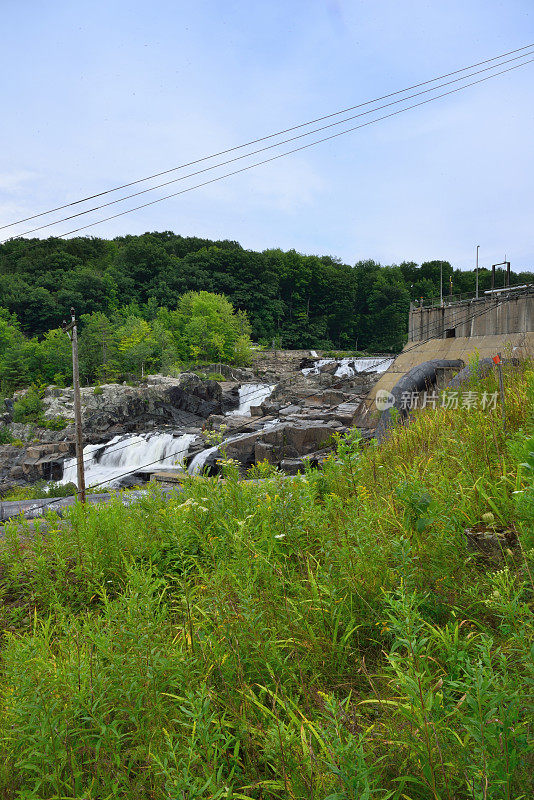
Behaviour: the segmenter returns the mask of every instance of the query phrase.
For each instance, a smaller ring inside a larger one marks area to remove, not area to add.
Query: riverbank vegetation
[[[255,342],[287,348],[358,349],[368,352],[397,352],[402,348],[407,330],[408,302],[439,296],[442,265],[444,294],[475,293],[475,271],[454,269],[448,261],[404,262],[399,265],[381,265],[369,259],[350,266],[329,255],[304,255],[291,250],[270,249],[260,252],[245,250],[237,241],[217,241],[181,236],[168,231],[105,239],[92,237],[33,239],[13,239],[0,245],[0,305],[16,316],[25,335],[44,337],[47,332],[56,330],[74,307],[78,315],[102,315],[108,319],[125,307],[131,310],[123,318],[133,317],[151,323],[158,318],[158,308],[175,309],[186,292],[204,290],[227,297],[236,309],[247,313]],[[480,291],[491,288],[490,269],[480,269]],[[532,273],[511,273],[512,285],[533,281]],[[504,271],[497,269],[497,286],[504,286]],[[52,349],[59,343],[49,342]]]
[[[181,371],[184,365],[193,362],[205,363],[222,362],[239,366],[249,364],[252,356],[249,322],[245,311],[236,311],[226,297],[204,291],[186,293],[180,297],[174,309],[152,306],[149,315],[135,303],[120,308],[107,316],[100,311],[82,315],[80,319],[79,352],[80,377],[84,383],[111,382],[128,377],[139,377],[144,373],[162,371],[168,373]],[[49,331],[41,338],[25,336],[17,318],[7,310],[0,308],[0,384],[4,392],[36,383],[26,399],[18,401],[19,405],[38,399],[39,384],[71,385],[72,380],[72,358],[69,338],[59,327]],[[36,405],[31,411],[39,412]]]
[[[409,427],[394,429],[385,444],[362,447],[356,433],[338,443],[337,453],[319,470],[289,480],[264,466],[261,481],[239,482],[234,464],[224,463],[226,481],[190,478],[183,493],[164,499],[155,489],[137,504],[126,507],[117,500],[106,506],[73,509],[63,521],[51,517],[42,536],[15,525],[8,527],[0,551],[2,622],[0,697],[0,795],[7,800],[207,799],[304,800],[518,800],[532,797],[534,494],[534,374],[523,368],[506,367],[506,434],[499,408],[472,399],[498,390],[494,375],[465,387],[470,403],[422,410]]]

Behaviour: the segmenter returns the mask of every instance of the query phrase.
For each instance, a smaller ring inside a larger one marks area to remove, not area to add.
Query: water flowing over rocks
[[[259,354],[253,370],[242,370],[222,364],[213,364],[203,369],[204,374],[219,375],[221,380],[207,380],[194,373],[184,373],[176,377],[149,375],[139,385],[109,384],[81,389],[87,483],[125,485],[142,482],[158,469],[173,473],[185,468],[196,474],[205,470],[215,475],[219,469],[217,462],[222,453],[238,462],[243,473],[253,464],[265,460],[292,475],[303,468],[305,458],[313,465],[320,465],[332,448],[333,434],[357,426],[367,436],[376,421],[369,419],[365,398],[387,362],[382,359],[325,359],[311,351],[273,351]],[[2,420],[18,443],[0,445],[0,489],[13,484],[28,484],[38,480],[73,481],[76,477],[74,454],[74,426],[71,422],[62,430],[50,430],[12,422],[13,400],[8,400]],[[73,390],[51,386],[46,389],[43,399],[43,419],[74,418]],[[206,430],[219,431],[223,444],[216,445],[203,435]]]
[[[142,385],[107,384],[100,387],[86,387],[81,390],[84,441],[90,446],[108,444],[114,437],[137,433],[142,434],[164,428],[178,429],[180,435],[187,433],[199,433],[209,415],[233,408],[239,403],[238,397],[224,392],[222,386],[215,381],[203,380],[193,373],[184,373],[176,378],[161,376],[148,376]],[[32,483],[38,480],[61,480],[63,473],[63,464],[66,458],[74,454],[74,425],[70,424],[62,430],[53,430],[11,422],[12,404],[7,403],[3,420],[16,444],[0,445],[0,487],[17,483]],[[43,399],[43,419],[50,420],[60,417],[72,419],[74,415],[72,388],[47,387]]]
[[[110,486],[124,486],[130,484],[135,485],[158,470],[167,469],[173,470],[183,465],[191,443],[198,437],[193,433],[180,434],[169,432],[165,433],[131,434],[124,436],[117,436],[105,445],[87,445],[84,449],[85,482],[87,486],[103,485]],[[72,458],[65,461],[61,483],[76,483],[77,473],[76,459]]]

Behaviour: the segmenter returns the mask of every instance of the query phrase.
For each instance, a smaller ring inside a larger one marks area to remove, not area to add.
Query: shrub
[[[71,496],[77,493],[77,485],[71,482],[63,484],[52,482],[46,485],[45,486],[41,497],[58,497],[58,498]]]
[[[3,640],[0,679],[0,796],[8,798],[213,798],[352,800],[518,800],[532,796],[531,736],[534,626],[532,620],[532,507],[524,504],[532,487],[529,436],[524,429],[529,400],[524,376],[506,372],[507,435],[499,409],[425,409],[406,427],[393,428],[383,444],[362,445],[356,432],[342,439],[322,468],[290,479],[265,469],[264,480],[238,482],[234,463],[224,462],[225,480],[189,478],[180,493],[165,494],[151,485],[140,500],[124,505],[118,496],[105,505],[72,507],[61,520],[49,514],[45,536],[33,535],[22,525],[7,525],[0,547]],[[505,530],[511,545],[493,557],[466,544],[466,526],[482,527],[494,534]],[[476,388],[493,390],[492,375]]]
[[[41,414],[37,419],[37,423],[40,427],[51,430],[62,430],[68,426],[74,420],[70,420],[62,416],[57,416],[50,419],[45,419]]]
[[[43,387],[32,384],[22,397],[15,401],[13,409],[13,421],[22,423],[36,421],[39,417],[43,410],[43,406],[42,399],[44,391]]]
[[[66,385],[66,378],[64,374],[62,373],[55,373],[53,377],[53,384],[61,388],[65,387]]]
[[[13,441],[13,436],[8,426],[4,425],[0,425],[0,445],[7,444],[11,444]]]
[[[270,463],[265,458],[265,460],[257,462],[247,470],[247,479],[262,479],[271,478],[282,474],[276,466]]]

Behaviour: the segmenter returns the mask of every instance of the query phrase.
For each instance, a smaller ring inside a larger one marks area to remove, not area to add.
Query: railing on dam
[[[431,308],[445,306],[454,304],[470,300],[475,299],[475,293],[464,293],[460,294],[443,296],[443,298],[438,297],[422,298],[411,303],[411,310],[419,308]]]
[[[411,306],[409,318],[409,341],[415,342],[435,338],[468,338],[478,336],[501,335],[534,331],[534,284],[483,292],[477,299],[473,296],[460,296],[436,301],[432,298],[426,303]]]
[[[496,299],[508,294],[512,296],[517,292],[534,291],[534,284],[524,284],[516,286],[504,287],[495,289],[480,291],[477,299],[475,292],[470,292],[440,297],[421,298],[410,303],[410,310],[415,310],[421,308],[439,308],[443,306],[448,306],[480,300],[486,300],[492,297]]]

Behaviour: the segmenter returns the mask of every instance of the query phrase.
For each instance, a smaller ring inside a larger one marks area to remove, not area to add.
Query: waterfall
[[[276,385],[262,384],[250,384],[244,383],[239,389],[239,404],[238,408],[227,413],[227,416],[250,416],[250,412],[251,406],[255,406],[259,405],[270,396]]]
[[[315,362],[314,366],[302,369],[301,371],[304,375],[319,374],[321,367],[327,364],[334,363],[334,359],[321,359]]]
[[[148,434],[116,436],[105,445],[87,445],[84,449],[85,482],[88,487],[97,484],[116,486],[120,484],[120,479],[141,469],[145,472],[156,471],[181,466],[192,442],[197,437],[192,434],[186,434],[176,437],[169,433],[150,433]],[[77,483],[77,472],[76,459],[72,458],[65,461],[61,483]]]
[[[340,365],[336,371],[336,376],[351,376],[359,372],[366,371],[373,371],[380,374],[384,372],[390,367],[394,360],[393,358],[359,358],[353,359],[347,358],[341,360]]]
[[[188,467],[188,472],[193,475],[201,474],[205,466],[207,459],[220,448],[218,445],[206,449],[200,452],[193,458]]]
[[[197,454],[190,462],[188,468],[188,472],[194,475],[201,474],[209,457],[218,451],[227,443],[238,440],[238,439],[247,437],[250,433],[244,433],[236,435],[230,436],[225,439],[218,445],[206,449]],[[280,419],[276,418],[261,425],[257,430],[267,430],[279,424]]]
[[[302,373],[306,375],[319,374],[322,366],[334,363],[338,364],[335,374],[336,377],[351,377],[360,372],[367,371],[373,371],[380,374],[386,371],[393,363],[394,359],[389,357],[359,358],[352,358],[349,357],[340,359],[321,359],[317,361],[313,367],[303,369]]]

